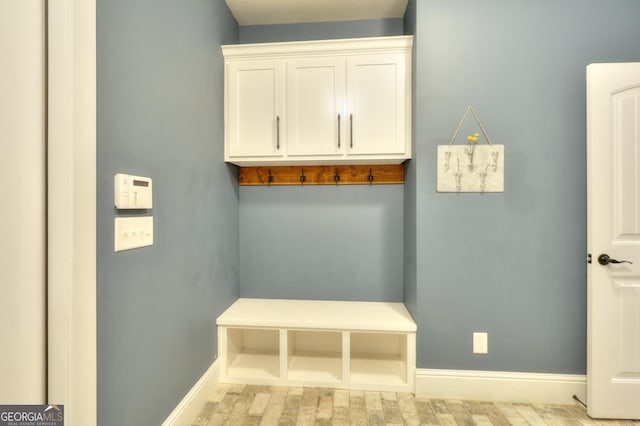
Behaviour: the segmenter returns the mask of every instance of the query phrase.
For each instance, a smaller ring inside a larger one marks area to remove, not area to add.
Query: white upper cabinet
[[[284,68],[281,61],[273,60],[236,61],[227,65],[225,94],[226,98],[225,125],[226,142],[225,153],[225,160],[230,161],[235,158],[252,157],[275,158],[283,156],[284,134],[280,120],[283,116],[285,103],[284,96]]]
[[[343,151],[343,134],[341,120],[344,116],[345,82],[345,64],[342,58],[321,57],[323,58],[295,59],[287,61],[287,135],[288,139],[287,150],[288,156],[342,155]]]
[[[347,59],[347,77],[348,85],[347,108],[349,116],[349,140],[348,153],[354,155],[380,154],[381,155],[404,156],[409,148],[407,142],[410,138],[411,129],[407,87],[411,85],[406,79],[406,57],[401,54],[389,54],[385,55],[360,55]]]
[[[222,46],[225,60],[225,160],[240,165],[357,164],[398,164],[411,157],[411,36]]]

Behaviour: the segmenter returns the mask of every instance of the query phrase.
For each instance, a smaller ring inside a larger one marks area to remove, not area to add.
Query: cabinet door
[[[340,124],[345,118],[343,113],[345,92],[345,60],[340,58],[289,59],[287,67],[287,118],[288,122],[287,131],[288,144],[286,153],[291,156],[306,155],[338,155],[344,153],[344,126]]]
[[[227,65],[226,144],[225,156],[227,160],[240,157],[273,157],[282,156],[285,142],[284,125],[284,67],[282,61],[278,60],[233,61]]]
[[[403,54],[386,54],[382,55],[360,55],[349,58],[347,63],[348,111],[348,154],[408,154],[410,127],[408,116],[410,96],[407,90],[409,83],[407,70],[409,69],[408,56]]]

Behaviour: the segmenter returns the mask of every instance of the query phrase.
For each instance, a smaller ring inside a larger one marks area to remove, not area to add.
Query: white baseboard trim
[[[532,403],[567,404],[574,404],[573,395],[586,402],[586,375],[548,374],[508,372],[453,370],[427,369],[416,369],[415,392],[416,396],[441,399],[455,399],[497,401],[506,401]]]
[[[187,426],[192,424],[206,403],[209,396],[219,382],[220,378],[219,363],[217,358],[208,369],[187,394],[163,423],[162,426]]]

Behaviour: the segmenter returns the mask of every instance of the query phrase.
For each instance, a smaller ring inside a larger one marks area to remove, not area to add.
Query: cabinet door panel
[[[338,114],[344,119],[343,115],[345,70],[344,59],[324,58],[314,58],[288,61],[287,74],[287,114],[288,122],[287,133],[288,137],[287,154],[292,155],[338,155],[344,151],[344,135],[339,122]]]
[[[349,58],[347,73],[349,124],[349,154],[401,154],[406,152],[406,131],[405,127],[407,94],[405,88],[406,70],[405,55],[365,55]]]
[[[284,70],[280,61],[248,61],[228,65],[227,143],[227,149],[228,157],[280,156],[283,149],[285,135],[283,131],[284,75]]]

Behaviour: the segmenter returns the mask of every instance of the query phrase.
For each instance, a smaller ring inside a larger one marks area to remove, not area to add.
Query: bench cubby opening
[[[280,378],[279,331],[268,329],[257,329],[229,328],[226,332],[226,345],[227,373],[228,377],[245,378],[254,378],[260,380],[275,380]]]
[[[373,384],[380,383],[401,386],[407,384],[407,336],[403,334],[369,333],[352,332],[350,338],[350,369],[352,383]]]
[[[338,383],[342,381],[342,334],[338,332],[312,331],[305,330],[290,330],[287,334],[288,356],[288,379],[295,382]]]

